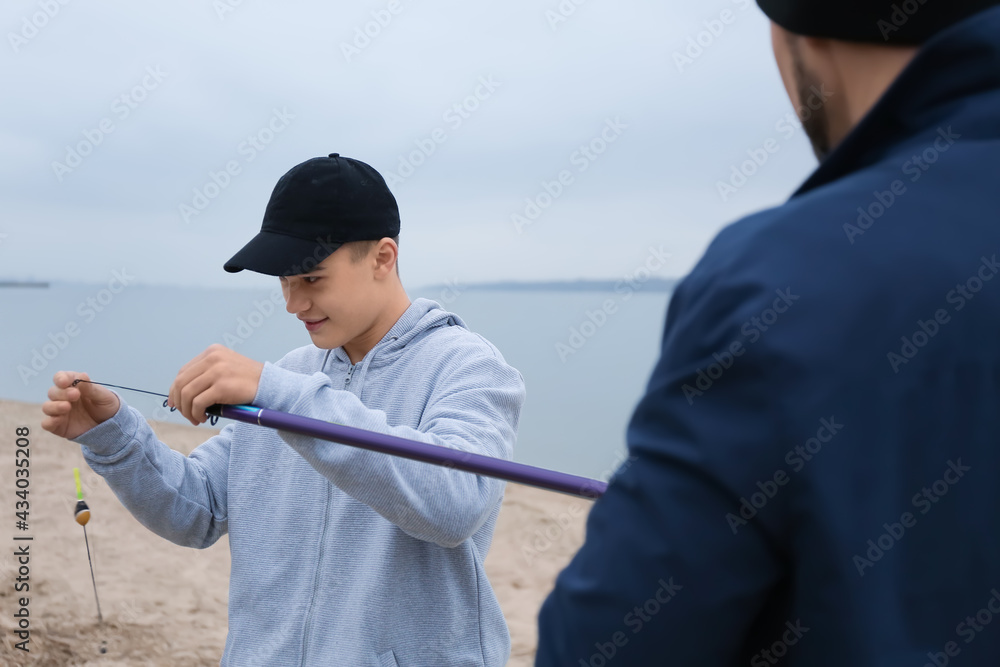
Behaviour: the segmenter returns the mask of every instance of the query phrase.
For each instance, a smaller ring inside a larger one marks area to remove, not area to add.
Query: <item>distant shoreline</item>
[[[21,287],[30,288],[49,288],[50,284],[48,282],[32,281],[0,281],[0,288],[17,288]]]
[[[661,293],[671,293],[680,281],[680,278],[650,278],[644,281],[623,278],[606,280],[540,281],[509,281],[470,283],[455,282],[451,283],[424,285],[407,291],[422,293],[446,289],[457,291],[504,291],[527,292],[612,292],[625,290]],[[166,285],[138,283],[134,286],[143,288],[207,289],[259,291],[260,287],[217,287],[211,288],[183,285]],[[22,281],[0,280],[0,288],[50,288],[52,283],[45,281]],[[89,287],[99,285],[99,283],[68,283],[64,285]],[[57,281],[57,287],[65,284]]]
[[[458,291],[545,291],[568,292],[612,292],[628,287],[631,291],[640,288],[644,292],[672,292],[680,280],[675,278],[650,278],[644,282],[624,280],[586,280],[564,281],[542,281],[522,282],[510,281],[462,284],[442,284],[425,286],[416,291],[428,291],[442,289],[452,289]]]

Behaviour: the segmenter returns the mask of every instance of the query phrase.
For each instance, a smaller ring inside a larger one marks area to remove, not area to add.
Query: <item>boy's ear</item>
[[[375,264],[375,273],[377,278],[382,278],[394,272],[398,257],[398,247],[394,241],[390,238],[383,238],[377,243],[373,249]]]

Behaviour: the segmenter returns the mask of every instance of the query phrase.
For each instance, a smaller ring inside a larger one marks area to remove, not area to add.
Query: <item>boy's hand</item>
[[[213,344],[180,370],[169,391],[168,406],[177,408],[185,418],[195,425],[208,421],[204,409],[214,404],[241,404],[250,403],[256,395],[264,364],[241,355],[220,344]]]
[[[60,371],[53,376],[53,385],[48,392],[49,401],[43,403],[42,410],[47,417],[41,423],[42,428],[58,436],[68,439],[75,438],[115,415],[120,407],[120,401],[114,393],[99,385],[84,383],[73,386],[73,381],[78,379],[89,380],[87,373]]]

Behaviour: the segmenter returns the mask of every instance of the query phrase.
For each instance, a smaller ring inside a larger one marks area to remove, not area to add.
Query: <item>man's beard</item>
[[[829,119],[826,104],[821,104],[819,109],[812,109],[804,106],[806,100],[812,95],[813,91],[821,88],[818,78],[806,69],[796,41],[793,37],[789,43],[793,63],[795,84],[798,96],[799,110],[804,108],[809,111],[805,118],[799,117],[805,132],[811,143],[814,153],[821,163],[831,152],[829,132]]]

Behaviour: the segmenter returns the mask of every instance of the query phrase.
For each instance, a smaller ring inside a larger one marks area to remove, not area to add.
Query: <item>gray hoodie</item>
[[[505,486],[497,480],[247,424],[230,423],[186,457],[159,442],[140,413],[123,402],[116,416],[76,438],[90,467],[104,478],[125,507],[146,527],[176,544],[205,549],[228,531],[232,563],[229,594],[229,630],[221,666],[445,667],[505,665],[511,648],[506,623],[483,568]],[[265,363],[254,405],[501,458],[511,458],[524,391],[522,375],[507,364],[495,347],[433,301],[417,298],[382,340],[355,366],[341,348],[326,351],[311,345],[292,351],[275,364]]]

